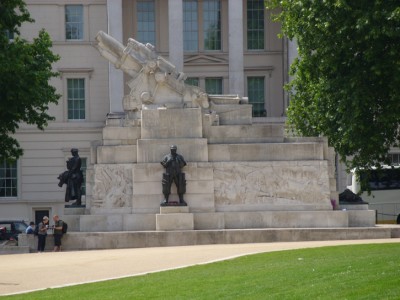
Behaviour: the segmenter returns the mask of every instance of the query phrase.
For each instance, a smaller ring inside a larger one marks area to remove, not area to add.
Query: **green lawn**
[[[42,291],[19,295],[4,297],[4,299],[161,299],[375,299],[400,299],[400,244],[377,244],[342,246],[274,252],[246,256],[239,258],[210,264],[122,279]]]

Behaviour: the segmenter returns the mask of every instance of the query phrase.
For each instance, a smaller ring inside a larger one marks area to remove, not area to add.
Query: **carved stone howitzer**
[[[149,105],[152,104],[167,105],[176,104],[184,106],[189,106],[207,108],[209,107],[209,102],[207,94],[199,88],[185,84],[184,81],[186,77],[184,73],[177,71],[175,66],[160,56],[157,55],[152,44],[145,45],[131,38],[129,39],[126,47],[109,35],[100,30],[96,37],[97,42],[96,47],[99,51],[101,55],[111,62],[115,66],[133,78],[127,83],[131,90],[129,94],[123,97],[123,107],[125,111],[132,111],[141,110],[143,104]]]

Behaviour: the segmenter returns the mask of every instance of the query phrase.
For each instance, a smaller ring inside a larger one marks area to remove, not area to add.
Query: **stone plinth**
[[[339,203],[339,205],[340,209],[345,210],[367,210],[369,209],[369,205],[367,204],[354,204],[346,203],[348,204]]]
[[[144,139],[155,139],[178,138],[202,138],[202,122],[201,109],[197,108],[176,108],[172,109],[146,109],[142,110],[142,115],[141,138]]]
[[[194,221],[193,214],[189,212],[189,206],[160,206],[160,214],[156,214],[156,231],[168,231],[189,230],[194,230]]]
[[[160,214],[170,214],[185,213],[189,213],[189,207],[187,206],[161,206],[160,209]]]
[[[82,205],[78,206],[73,206],[65,205],[64,214],[65,215],[84,215],[85,213],[86,207]]]
[[[375,226],[375,211],[373,210],[349,210],[348,212],[347,210],[349,222],[349,227],[371,227]]]

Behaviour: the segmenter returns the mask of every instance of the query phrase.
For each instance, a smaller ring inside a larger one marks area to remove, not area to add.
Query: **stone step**
[[[323,145],[324,144],[315,142],[306,142],[304,143],[278,143],[256,144],[212,144],[208,145],[208,160],[211,162],[223,162],[246,161],[293,161],[316,160],[324,160]]]
[[[135,163],[137,160],[137,145],[119,145],[115,146],[97,146],[97,164],[114,164]]]
[[[0,255],[3,254],[16,254],[29,253],[30,251],[30,247],[26,245],[27,246],[20,246],[19,247],[18,242],[14,241],[4,240],[0,240]]]
[[[373,227],[375,224],[375,211],[371,210],[340,210],[302,211],[250,211],[246,212],[240,211],[236,212],[232,211],[228,212],[203,212],[199,213],[191,211],[187,213],[192,215],[193,222],[193,226],[187,229],[204,230],[219,230],[240,229],[263,228],[269,229],[276,228],[337,228],[360,227]],[[63,218],[69,225],[69,231],[94,232],[139,231],[152,231],[157,229],[157,221],[158,212],[152,213],[131,213],[127,210],[110,214],[110,210],[104,210],[103,214],[97,210],[97,214],[76,216],[67,215]]]
[[[302,228],[252,229],[212,230],[159,231],[152,231],[140,232],[136,231],[124,232],[95,232],[91,233],[77,232],[66,233],[62,239],[63,251],[106,249],[137,248],[198,245],[221,244],[260,243],[285,242],[310,241],[345,240],[380,239],[396,238],[400,237],[398,228],[392,227],[378,227],[358,228]],[[32,235],[21,234],[19,240],[19,246],[29,247],[33,253],[37,246],[37,238]],[[53,247],[53,237],[49,235],[46,242],[46,251],[50,251]]]
[[[132,145],[136,144],[137,139],[140,138],[141,132],[141,131],[140,127],[113,127],[107,126],[103,128],[103,145]]]
[[[246,143],[252,143],[259,142],[257,143],[278,142],[284,142],[284,129],[283,125],[277,124],[256,124],[254,125],[231,125],[211,126],[204,128],[204,135],[208,140],[209,144],[216,144],[237,143],[241,144]]]

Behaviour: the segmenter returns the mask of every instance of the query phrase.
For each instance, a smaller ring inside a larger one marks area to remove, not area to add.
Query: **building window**
[[[184,0],[183,5],[183,16],[184,46],[184,50],[189,52],[192,51],[199,51],[199,40],[202,40],[203,44],[203,50],[222,50],[221,33],[221,0]],[[203,28],[200,32],[199,28]]]
[[[205,81],[205,88],[207,93],[210,94],[219,95],[223,94],[223,82],[222,78],[206,78]]]
[[[189,85],[196,86],[198,87],[199,85],[199,78],[195,77],[190,77],[186,79],[185,82],[185,83]]]
[[[67,90],[68,120],[84,120],[86,116],[85,115],[85,78],[71,78],[67,80]]]
[[[219,0],[204,0],[203,3],[203,21],[204,43],[204,50],[221,50],[221,5]]]
[[[154,0],[147,1],[145,0],[137,1],[136,17],[137,21],[137,40],[143,44],[149,43],[155,46],[156,45],[155,22],[155,5]]]
[[[264,50],[264,14],[265,13],[264,0],[247,0],[247,50]]]
[[[390,153],[392,154],[388,154],[388,157],[391,165],[393,166],[400,165],[400,153]]]
[[[265,117],[266,115],[265,104],[265,78],[263,77],[248,77],[247,80],[248,91],[248,95],[249,103],[253,105],[252,106],[253,117]]]
[[[17,175],[17,164],[16,162],[12,163],[10,163],[5,160],[0,159],[0,198],[3,197],[17,197],[17,186],[18,180]]]
[[[65,24],[66,36],[66,40],[82,40],[83,38],[83,6],[81,5],[66,5],[65,8]]]
[[[5,34],[9,41],[10,40],[14,40],[14,33],[13,31],[5,30]]]
[[[184,39],[184,51],[198,51],[198,33],[199,35],[198,26],[198,4],[197,0],[184,0],[183,5],[183,20],[184,24],[183,29]]]

